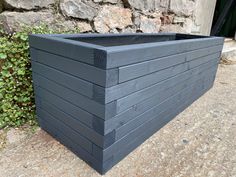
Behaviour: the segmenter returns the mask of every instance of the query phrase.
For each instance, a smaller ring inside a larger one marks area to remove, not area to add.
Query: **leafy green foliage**
[[[79,30],[70,31],[66,31],[54,30],[49,29],[47,25],[40,25],[42,26],[32,28],[30,27],[24,27],[22,31],[11,34],[7,34],[3,32],[0,32],[0,127],[11,126],[18,126],[23,124],[27,122],[32,125],[36,124],[35,117],[35,110],[33,89],[32,82],[32,74],[29,53],[28,34],[40,34],[63,33],[75,33]]]

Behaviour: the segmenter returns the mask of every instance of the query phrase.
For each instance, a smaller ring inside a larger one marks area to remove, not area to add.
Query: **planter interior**
[[[114,36],[108,36],[98,37],[100,36],[94,37],[70,37],[65,39],[68,39],[83,42],[99,45],[106,47],[115,46],[128,45],[137,44],[150,43],[168,41],[172,41],[185,39],[187,38],[185,36],[181,35],[145,35],[139,34],[141,35],[136,34],[138,35],[132,35]],[[200,38],[206,38],[202,36],[193,36],[186,39]]]

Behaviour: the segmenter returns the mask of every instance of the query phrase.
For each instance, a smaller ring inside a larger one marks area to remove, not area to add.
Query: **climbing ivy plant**
[[[6,126],[19,126],[23,124],[28,123],[32,125],[36,124],[35,117],[35,109],[33,89],[32,82],[32,75],[29,51],[28,34],[40,34],[63,33],[79,33],[78,29],[70,31],[53,30],[49,29],[47,25],[41,25],[37,27],[23,27],[21,31],[10,34],[0,30],[0,129]]]

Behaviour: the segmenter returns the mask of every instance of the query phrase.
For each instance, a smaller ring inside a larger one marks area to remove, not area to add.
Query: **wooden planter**
[[[30,35],[30,44],[34,85],[36,100],[37,116],[41,127],[85,161],[100,173],[103,174],[182,111],[203,94],[212,87],[217,69],[223,45],[223,38],[176,34],[131,34],[101,35],[97,34],[83,35],[76,34],[70,35]]]

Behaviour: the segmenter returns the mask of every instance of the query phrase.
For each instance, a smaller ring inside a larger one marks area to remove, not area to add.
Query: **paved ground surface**
[[[166,126],[155,134],[107,173],[105,176],[112,176],[116,177],[123,176],[133,177],[134,176],[167,177],[171,176],[176,177],[189,177],[193,176],[206,177],[236,177],[236,65],[229,63],[231,65],[220,65],[214,87]],[[29,136],[25,136],[19,141],[14,136],[21,135],[21,130],[9,130],[12,132],[2,132],[2,135],[11,142],[5,142],[6,146],[0,153],[0,177],[14,177],[18,176],[22,177],[47,176],[57,177],[66,176],[72,177],[83,176],[94,177],[101,176],[72,153],[41,130],[37,129],[35,134]]]

